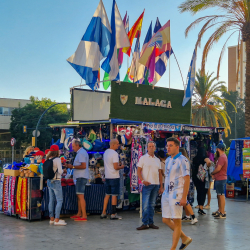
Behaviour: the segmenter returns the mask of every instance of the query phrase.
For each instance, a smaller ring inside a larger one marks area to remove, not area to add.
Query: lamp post
[[[36,126],[35,137],[35,147],[37,147],[37,133],[39,125],[41,121],[41,120],[45,114],[46,114],[48,110],[57,105],[62,104],[71,104],[69,103],[56,103],[50,106],[50,107],[46,109],[40,117]]]

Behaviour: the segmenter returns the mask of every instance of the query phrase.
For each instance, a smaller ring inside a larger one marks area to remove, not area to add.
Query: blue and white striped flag
[[[112,33],[111,37],[110,50],[105,60],[102,64],[102,69],[109,74],[109,80],[119,80],[119,67],[117,53],[117,49],[123,48],[126,47],[130,47],[130,42],[125,29],[124,24],[119,11],[116,3],[115,0],[113,0],[113,4],[111,18],[111,27]]]
[[[196,59],[197,57],[195,49],[193,55],[191,62],[188,74],[188,82],[186,87],[183,101],[182,106],[185,106],[187,103],[191,98],[192,97],[195,84],[196,70]]]
[[[70,57],[67,60],[70,64],[85,81],[88,86],[93,90],[96,88],[96,84],[98,80],[98,72],[100,65],[100,61],[107,56],[110,50],[111,34],[111,29],[107,15],[102,0],[100,0],[99,4],[85,33],[77,48],[76,52]]]

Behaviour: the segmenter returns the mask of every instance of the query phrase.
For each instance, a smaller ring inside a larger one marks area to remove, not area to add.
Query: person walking
[[[159,229],[159,227],[154,225],[153,217],[154,215],[154,210],[157,194],[163,192],[162,177],[161,165],[160,161],[154,154],[156,147],[154,141],[149,141],[147,147],[148,153],[143,156],[139,159],[138,168],[138,176],[143,184],[142,195],[142,225],[136,229],[139,230],[143,230],[151,228],[154,229]]]
[[[216,164],[215,170],[211,173],[212,177],[215,181],[215,187],[217,195],[218,203],[218,207],[219,207],[218,211],[214,212],[213,214],[214,218],[219,219],[226,219],[225,204],[225,190],[227,179],[227,171],[228,161],[227,157],[225,153],[226,146],[222,143],[219,143],[217,147],[216,152],[218,160]]]
[[[117,152],[116,151],[119,147],[119,141],[116,139],[112,139],[110,142],[110,148],[106,150],[103,157],[104,161],[105,175],[105,190],[106,194],[104,199],[103,210],[101,215],[100,218],[103,219],[107,218],[107,214],[106,212],[110,196],[112,196],[112,213],[110,218],[111,220],[115,220],[122,219],[122,217],[117,215],[116,211],[117,201],[117,196],[119,195],[120,191],[120,177],[119,170],[124,168],[124,166],[120,164],[119,163],[119,156]]]
[[[197,191],[197,198],[198,206],[195,208],[199,208],[198,213],[201,215],[206,215],[206,214],[203,209],[204,204],[206,199],[207,190],[208,190],[205,186],[205,181],[203,180],[198,179],[197,174],[198,176],[199,168],[202,166],[204,168],[206,156],[206,152],[204,148],[202,147],[201,146],[198,150],[197,155],[193,158],[192,178]]]
[[[182,226],[181,222],[183,210],[183,208],[187,203],[187,197],[189,189],[190,181],[190,165],[188,159],[182,155],[179,151],[179,147],[180,143],[178,139],[172,137],[167,139],[167,150],[170,157],[166,159],[165,174],[165,190],[162,197],[162,220],[170,229],[174,231],[173,236],[172,242],[172,246],[170,250],[175,250],[178,244],[180,237],[183,243],[179,249],[184,249],[192,242],[192,238],[185,235],[182,230]]]
[[[86,202],[84,196],[85,191],[85,187],[88,181],[89,177],[89,158],[88,154],[86,150],[82,148],[81,143],[81,142],[77,140],[73,140],[72,145],[72,149],[77,153],[75,158],[74,161],[73,165],[71,164],[66,163],[66,167],[72,169],[74,169],[73,174],[73,179],[76,180],[76,192],[78,200],[78,213],[74,216],[70,218],[73,219],[78,222],[83,222],[87,221],[86,206]]]
[[[191,222],[191,225],[195,225],[198,221],[198,219],[196,218],[194,213],[192,207],[189,202],[188,202],[186,206],[184,206],[185,213],[186,215],[182,218],[182,222],[183,221]],[[190,165],[190,160],[188,156],[187,152],[185,148],[181,148],[180,147],[179,152],[183,154],[182,155],[188,159]]]
[[[47,180],[47,184],[49,191],[49,207],[50,225],[60,226],[64,226],[68,224],[63,220],[60,220],[60,214],[63,201],[63,196],[61,182],[61,176],[63,172],[61,163],[61,159],[59,157],[60,153],[59,152],[59,147],[56,145],[52,145],[47,155],[46,160],[52,161],[53,166],[53,170],[55,174],[53,179],[49,179]],[[54,208],[55,200],[56,202],[56,208]]]

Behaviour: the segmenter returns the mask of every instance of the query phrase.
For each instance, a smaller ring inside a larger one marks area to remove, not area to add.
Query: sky
[[[58,102],[70,102],[70,88],[85,83],[66,60],[74,53],[98,5],[99,0],[35,0],[18,1],[14,0],[1,0],[0,6],[0,98],[29,99],[30,95],[40,98],[49,98]],[[154,27],[157,16],[163,26],[169,19],[171,27],[171,43],[181,69],[185,83],[199,30],[201,25],[192,30],[186,39],[184,33],[187,26],[199,17],[219,13],[216,9],[207,10],[193,16],[189,13],[180,13],[178,7],[182,0],[159,0],[155,1],[129,0],[116,0],[122,19],[127,11],[129,16],[130,29],[145,8],[145,13],[142,26],[141,41],[141,48],[151,21]],[[217,73],[217,65],[221,50],[228,36],[224,36],[213,48],[209,55],[205,70]],[[170,60],[170,87],[176,89],[184,89],[182,79],[176,62],[173,55]],[[221,66],[220,81],[228,82],[228,57],[226,49]],[[169,64],[168,69],[156,86],[169,87]],[[200,67],[203,46],[212,30],[204,38],[197,55],[197,68]],[[103,0],[109,20],[111,16],[112,0]],[[125,76],[127,68],[127,56],[124,56],[124,63],[120,71],[121,79]],[[237,45],[237,36],[232,36],[227,45],[232,46]],[[104,74],[102,70],[101,80]]]

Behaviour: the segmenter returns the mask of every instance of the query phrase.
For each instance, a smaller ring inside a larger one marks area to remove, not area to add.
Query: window
[[[2,107],[0,107],[0,115],[7,116],[11,116],[12,114],[12,112],[14,108]]]

